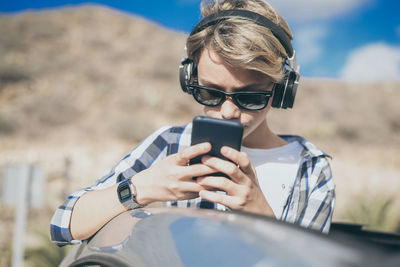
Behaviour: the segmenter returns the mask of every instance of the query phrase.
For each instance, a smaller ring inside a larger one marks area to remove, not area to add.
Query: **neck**
[[[264,120],[260,125],[243,139],[243,145],[249,148],[268,149],[275,148],[283,146],[287,144],[287,142],[272,132],[269,128],[266,120]]]

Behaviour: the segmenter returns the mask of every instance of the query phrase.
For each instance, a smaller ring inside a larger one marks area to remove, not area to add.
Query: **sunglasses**
[[[206,87],[195,84],[187,85],[191,91],[194,98],[197,102],[203,105],[215,107],[221,105],[226,99],[226,97],[230,97],[237,106],[242,109],[251,111],[255,111],[264,109],[268,104],[269,100],[273,93],[273,91],[247,91],[228,93],[221,90]]]

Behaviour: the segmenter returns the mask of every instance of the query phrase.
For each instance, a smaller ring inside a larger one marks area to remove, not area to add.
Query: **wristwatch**
[[[143,207],[143,206],[137,203],[136,198],[136,189],[134,185],[131,181],[130,179],[126,179],[119,184],[117,189],[118,197],[121,203],[128,209],[135,209]]]

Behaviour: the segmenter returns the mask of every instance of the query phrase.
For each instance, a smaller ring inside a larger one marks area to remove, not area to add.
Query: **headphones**
[[[248,20],[271,30],[272,34],[277,38],[285,49],[288,55],[285,64],[284,76],[282,80],[274,85],[274,95],[271,106],[275,108],[292,108],[297,90],[300,76],[299,72],[300,68],[296,63],[296,55],[289,37],[284,30],[265,17],[257,13],[246,10],[237,10],[226,10],[218,12],[204,18],[197,24],[195,26],[190,34],[190,36],[199,32],[208,27],[216,24],[227,19],[236,17]],[[188,58],[186,54],[186,46],[185,49],[185,55],[181,62],[179,69],[179,77],[182,90],[187,93],[192,94],[191,90],[188,86],[192,78],[197,79],[197,66],[193,59]]]

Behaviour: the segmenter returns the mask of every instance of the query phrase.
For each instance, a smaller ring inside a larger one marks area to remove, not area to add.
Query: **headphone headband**
[[[270,29],[273,34],[280,42],[285,49],[288,55],[288,59],[292,57],[294,53],[290,38],[283,29],[267,18],[257,13],[251,11],[238,9],[233,9],[231,10],[224,10],[213,14],[202,19],[193,29],[190,35],[197,33],[210,26],[230,18],[237,18],[237,17],[251,21],[259,25]]]

